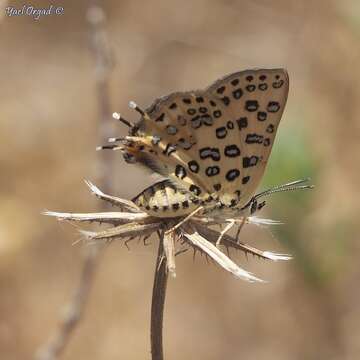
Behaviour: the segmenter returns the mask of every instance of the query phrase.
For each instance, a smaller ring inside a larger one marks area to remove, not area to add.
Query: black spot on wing
[[[252,85],[248,85],[247,84],[246,89],[248,92],[252,92],[255,91],[256,87],[255,85],[251,84]]]
[[[240,150],[236,144],[231,144],[233,145],[227,145],[224,150],[224,152],[225,156],[230,157],[235,157],[240,156]]]
[[[201,121],[203,125],[208,126],[212,126],[213,124],[213,120],[211,116],[207,114],[203,115],[201,115]]]
[[[232,121],[228,121],[226,125],[228,127],[226,128],[230,130],[234,129],[234,123]]]
[[[247,117],[242,117],[236,120],[236,121],[238,125],[239,130],[241,130],[247,127],[248,125],[248,121]]]
[[[228,171],[226,175],[226,179],[230,182],[235,180],[236,178],[240,176],[240,171],[237,169],[232,169]]]
[[[263,91],[267,90],[268,86],[266,83],[260,83],[259,86],[258,86],[261,91]]]
[[[216,110],[213,112],[213,116],[216,118],[217,118],[221,117],[222,113],[220,110]]]
[[[181,179],[185,178],[187,174],[185,168],[181,165],[177,164],[179,165],[176,165],[175,172],[176,177],[177,177]]]
[[[270,145],[270,143],[271,143],[269,138],[265,138],[267,139],[264,139],[263,145],[266,147]]]
[[[222,139],[226,137],[227,135],[227,131],[226,127],[222,126],[224,127],[220,127],[216,129],[216,136],[218,139]]]
[[[250,179],[250,176],[246,176],[242,178],[242,184],[244,184],[244,185],[248,183]]]
[[[230,103],[230,98],[226,96],[220,99],[223,101],[224,105],[228,106]]]
[[[176,145],[174,145],[170,143],[169,142],[166,146],[166,148],[161,152],[165,155],[169,156],[174,152],[176,151]]]
[[[220,169],[219,166],[210,166],[206,168],[205,172],[208,177],[210,177],[218,175],[220,173]]]
[[[197,197],[198,196],[201,194],[201,189],[197,186],[193,184],[189,187],[190,192],[194,193]]]
[[[211,158],[212,159],[215,161],[219,161],[220,159],[220,152],[218,148],[215,148],[205,147],[199,150],[199,155],[201,159]]]
[[[190,198],[190,200],[193,204],[197,204],[201,201],[199,199],[195,198],[191,197],[193,198]]]
[[[198,115],[194,117],[191,120],[191,126],[193,129],[197,129],[201,127],[202,123],[202,121],[200,115]]]
[[[250,112],[253,112],[258,110],[259,106],[259,104],[257,100],[247,100],[245,104],[245,109]]]
[[[280,104],[279,103],[275,101],[272,101],[268,103],[267,110],[272,113],[276,113],[280,108]]]
[[[258,121],[265,121],[267,118],[267,113],[265,112],[260,111],[257,113],[257,117]]]
[[[186,200],[182,202],[182,206],[184,209],[189,207],[189,203],[188,200]]]
[[[175,126],[171,125],[167,125],[166,130],[169,135],[175,135],[178,131],[178,130]]]
[[[194,160],[192,160],[188,162],[188,166],[191,172],[192,171],[194,173],[198,173],[199,171],[199,167],[200,169],[199,164]]]
[[[240,88],[235,90],[232,93],[232,94],[234,98],[235,99],[239,99],[241,98],[243,94],[243,90]]]
[[[221,190],[221,184],[219,183],[213,185],[214,190],[218,192],[219,191]]]
[[[188,141],[183,138],[180,138],[178,141],[179,146],[185,150],[189,150],[192,146],[192,144]]]
[[[250,157],[244,157],[243,160],[243,168],[247,168],[249,167],[256,166],[259,160],[259,157],[254,155]]]
[[[273,133],[274,131],[274,125],[273,124],[269,124],[267,128],[266,127],[266,132],[269,133]]]
[[[235,199],[231,199],[229,207],[232,208],[230,207],[235,207],[237,205],[238,201]]]
[[[247,135],[245,141],[248,144],[261,144],[263,141],[263,135],[261,135],[254,133],[250,133],[248,134]]]
[[[281,80],[273,82],[272,87],[273,85],[273,88],[277,89],[282,87],[284,84],[284,80]]]

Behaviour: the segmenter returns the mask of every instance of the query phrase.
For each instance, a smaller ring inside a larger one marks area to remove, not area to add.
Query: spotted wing
[[[214,124],[221,115],[215,98],[213,99],[203,91],[191,91],[193,92],[174,93],[166,97],[156,100],[154,104],[146,110],[147,116],[141,120],[134,135],[134,150],[127,146],[127,152],[153,170],[168,178],[180,189],[187,190],[206,201],[214,191],[214,179],[220,172],[220,163],[221,157],[220,150],[214,146]]]
[[[127,147],[128,152],[138,160],[173,181],[179,188],[187,190],[204,199],[219,198],[225,205],[244,204],[254,191],[261,179],[286,100],[288,88],[288,80],[285,70],[252,70],[236,73],[216,82],[206,90],[178,93],[174,93],[158,100],[146,111],[147,116],[142,119],[133,133],[135,148]]]
[[[206,91],[223,103],[221,109],[224,117],[222,127],[215,128],[216,139],[226,144],[224,153],[225,157],[223,163],[225,179],[223,183],[222,192],[225,202],[230,201],[234,191],[241,196],[238,206],[243,206],[255,192],[261,180],[274,142],[277,129],[286,104],[289,87],[289,79],[285,69],[260,69],[258,70],[248,70],[232,74],[216,82]]]

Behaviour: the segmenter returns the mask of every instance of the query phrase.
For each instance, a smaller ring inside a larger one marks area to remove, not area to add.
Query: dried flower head
[[[289,254],[280,254],[268,251],[263,251],[239,241],[238,236],[243,224],[252,224],[263,226],[281,224],[273,220],[259,218],[255,216],[244,217],[233,221],[239,225],[238,233],[235,238],[230,236],[223,231],[219,232],[213,229],[214,226],[228,225],[229,221],[220,222],[210,217],[195,215],[185,221],[179,221],[173,218],[165,218],[153,217],[142,211],[131,201],[105,194],[91,182],[85,181],[92,193],[98,198],[106,201],[119,208],[119,211],[113,212],[83,213],[71,213],[44,211],[44,215],[53,216],[61,220],[66,220],[74,222],[93,222],[101,224],[109,224],[114,226],[101,231],[90,231],[80,230],[85,242],[107,242],[115,240],[123,240],[125,245],[131,240],[136,238],[144,241],[154,233],[158,233],[162,242],[168,271],[171,276],[176,277],[175,256],[190,249],[203,253],[223,268],[239,278],[252,282],[264,282],[249,272],[241,268],[226,254],[222,250],[235,249],[262,259],[275,261],[292,259]],[[220,237],[222,246],[216,246]]]

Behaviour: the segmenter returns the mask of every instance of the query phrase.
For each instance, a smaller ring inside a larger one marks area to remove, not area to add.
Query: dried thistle
[[[85,181],[92,194],[118,208],[118,211],[89,213],[71,213],[44,211],[44,215],[53,216],[60,220],[82,223],[86,222],[112,225],[101,231],[90,231],[80,230],[84,242],[90,244],[108,243],[114,240],[122,240],[127,247],[128,242],[134,239],[139,239],[145,242],[153,233],[157,233],[160,241],[156,264],[152,295],[151,316],[151,330],[150,335],[152,360],[163,360],[162,325],[168,275],[176,278],[176,256],[190,249],[195,253],[199,251],[236,277],[251,282],[265,282],[240,267],[221,250],[225,250],[228,254],[231,248],[263,259],[275,261],[282,260],[291,260],[291,256],[287,254],[280,254],[269,251],[263,251],[239,241],[239,234],[244,224],[253,224],[261,226],[277,225],[281,222],[251,216],[234,219],[215,219],[203,214],[194,214],[180,218],[161,218],[152,216],[142,211],[134,202],[105,194],[89,181]],[[56,356],[65,345],[64,338],[68,337],[75,323],[71,320],[63,322],[57,336],[45,346],[39,354],[46,354],[36,359],[56,360]],[[81,290],[89,288],[87,272],[85,271],[79,287],[80,296],[76,296],[71,307],[77,310],[78,314],[82,313],[82,308],[87,291]],[[298,185],[308,180],[299,180],[258,194],[254,198],[268,195],[274,192],[313,188],[309,185]],[[229,224],[238,224],[238,230],[235,238],[228,235],[226,231],[230,228]],[[214,229],[217,225],[221,228],[220,232]],[[218,245],[221,238],[221,246]]]
[[[80,230],[85,242],[107,242],[115,240],[123,240],[125,245],[132,239],[145,239],[157,232],[162,234],[161,239],[168,273],[172,276],[176,276],[175,256],[190,248],[203,254],[210,258],[217,264],[237,277],[250,282],[264,282],[262,280],[237,265],[221,250],[235,249],[262,259],[275,261],[292,259],[289,254],[280,254],[268,251],[263,251],[246,244],[222,232],[218,232],[211,227],[226,225],[226,220],[222,223],[209,217],[195,215],[175,228],[176,221],[172,218],[156,218],[142,211],[131,201],[105,194],[91,182],[85,181],[91,192],[100,199],[106,201],[119,208],[119,211],[113,212],[81,213],[69,213],[45,211],[44,215],[53,216],[60,220],[65,220],[75,222],[94,222],[100,224],[114,225],[101,231],[90,231]],[[253,216],[237,220],[239,225],[248,224],[254,224],[263,226],[280,224],[279,222],[268,219],[263,219]],[[220,235],[222,235],[222,248],[216,246]],[[168,229],[174,229],[171,233]]]

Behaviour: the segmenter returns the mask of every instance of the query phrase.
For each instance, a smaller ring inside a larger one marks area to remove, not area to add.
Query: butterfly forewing
[[[159,152],[159,162],[168,166],[169,176],[176,182],[187,184],[187,189],[193,189],[194,194],[202,197],[215,191],[213,185],[219,180],[221,155],[220,151],[213,147],[216,140],[214,132],[214,124],[221,113],[219,107],[219,103],[204,91],[193,91],[195,92],[175,93],[159,101],[153,112],[149,112],[149,116],[154,119],[158,127],[155,131],[160,139],[158,146],[165,150]],[[153,131],[151,124],[148,129]]]
[[[216,82],[205,90],[175,93],[157,100],[146,111],[148,118],[143,118],[138,125],[139,129],[134,135],[140,138],[139,152],[132,153],[142,162],[169,179],[180,189],[188,191],[203,200],[220,202],[227,206],[242,207],[254,193],[263,175],[288,94],[288,77],[286,71],[282,69],[260,70],[249,70],[232,74]]]

